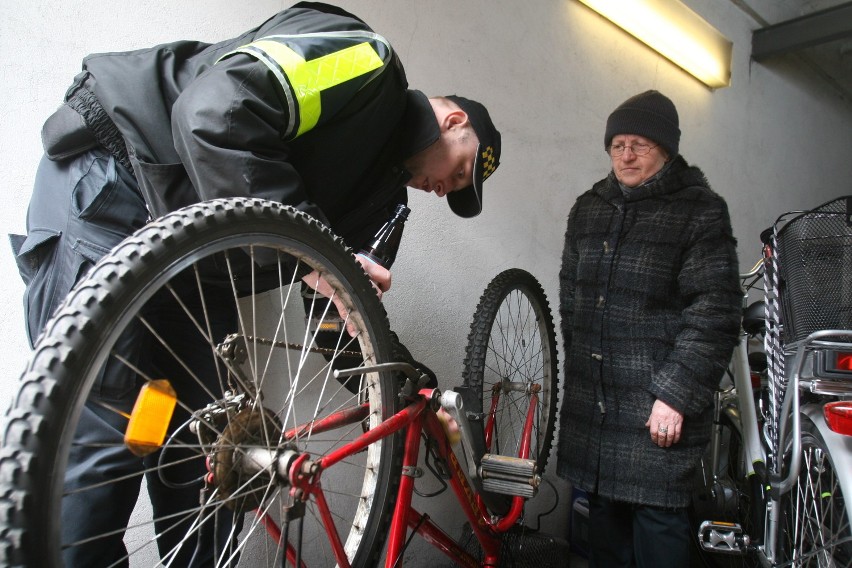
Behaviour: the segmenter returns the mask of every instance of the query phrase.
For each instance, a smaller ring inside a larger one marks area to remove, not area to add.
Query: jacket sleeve
[[[739,266],[727,207],[721,198],[715,197],[708,200],[692,220],[691,243],[685,251],[677,281],[680,297],[683,304],[679,332],[675,338],[674,347],[652,378],[650,389],[653,395],[687,415],[699,413],[707,407],[729,361],[738,337],[741,308],[741,297],[738,274]]]
[[[572,337],[571,331],[573,324],[574,297],[578,259],[577,245],[574,239],[574,225],[575,215],[579,204],[575,203],[569,215],[565,234],[561,266],[559,274],[559,302],[560,324],[564,345],[565,360],[567,364]]]
[[[291,205],[328,224],[326,216],[307,196],[302,179],[289,161],[289,146],[281,140],[283,129],[290,119],[287,108],[281,105],[276,90],[276,79],[264,65],[248,55],[238,54],[219,62],[200,76],[181,93],[173,108],[172,124],[175,147],[192,183],[202,200],[224,197],[259,197]]]

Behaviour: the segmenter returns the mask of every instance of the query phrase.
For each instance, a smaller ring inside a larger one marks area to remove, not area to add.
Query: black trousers
[[[689,566],[689,553],[690,541],[688,516],[685,509],[668,509],[618,502],[596,495],[589,495],[590,517],[590,551],[589,568],[685,568]]]

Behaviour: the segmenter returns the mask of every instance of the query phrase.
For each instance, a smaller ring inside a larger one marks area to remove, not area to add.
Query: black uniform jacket
[[[426,96],[408,89],[404,70],[390,44],[359,19],[335,7],[302,2],[236,38],[213,44],[181,41],[132,52],[89,55],[67,96],[81,86],[93,92],[124,138],[136,178],[154,217],[201,200],[239,196],[261,197],[293,205],[327,223],[352,246],[360,246],[390,214],[395,204],[406,201],[405,184],[409,176],[401,166],[402,159],[431,144],[438,137],[438,127]]]

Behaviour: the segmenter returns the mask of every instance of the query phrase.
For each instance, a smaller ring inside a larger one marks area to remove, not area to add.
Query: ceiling
[[[852,0],[781,0],[758,6],[762,0],[731,0],[755,19],[760,27],[754,30],[752,38],[752,58],[759,63],[769,64],[783,58],[796,58],[808,65],[824,83],[848,101],[852,101]],[[769,21],[768,12],[772,12],[773,21]]]

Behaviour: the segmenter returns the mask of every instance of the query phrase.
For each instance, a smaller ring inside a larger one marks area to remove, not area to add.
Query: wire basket
[[[781,220],[776,224],[777,238],[777,254],[783,329],[783,343],[788,346],[805,339],[811,332],[833,329],[852,329],[852,196],[845,196],[830,201],[809,211],[798,214],[785,223]]]

